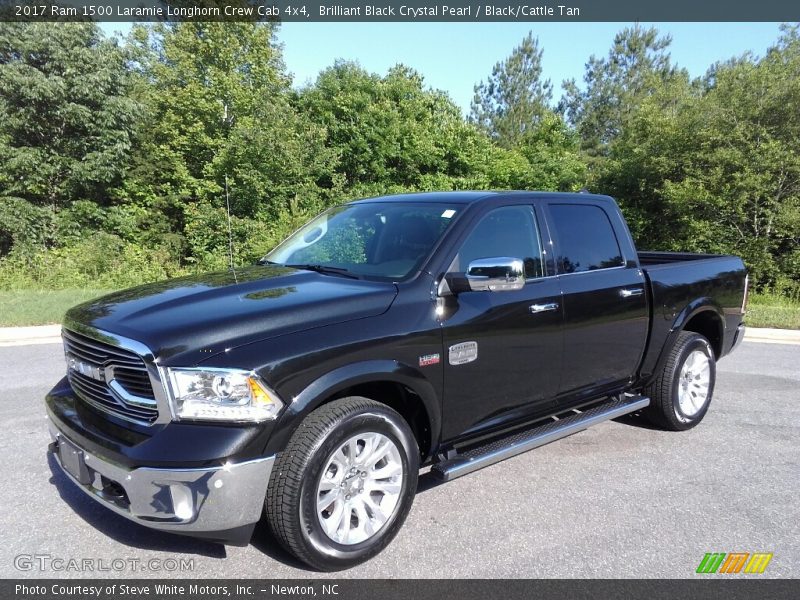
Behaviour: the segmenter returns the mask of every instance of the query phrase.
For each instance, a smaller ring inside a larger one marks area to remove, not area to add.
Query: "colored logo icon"
[[[697,568],[696,573],[705,574],[712,574],[716,573],[725,574],[736,574],[740,573],[755,574],[760,574],[764,572],[773,557],[773,553],[706,553],[701,562]]]

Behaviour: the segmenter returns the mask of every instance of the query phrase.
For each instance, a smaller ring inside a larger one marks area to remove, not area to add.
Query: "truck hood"
[[[147,345],[162,364],[191,366],[220,352],[248,343],[322,326],[378,315],[388,310],[398,290],[393,284],[360,280],[273,265],[265,265],[164,281],[121,291],[74,307],[66,315],[65,324],[86,325],[135,340]]]

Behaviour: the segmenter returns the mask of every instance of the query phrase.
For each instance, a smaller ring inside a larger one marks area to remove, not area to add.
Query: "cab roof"
[[[450,191],[424,192],[388,195],[354,200],[349,204],[368,203],[423,202],[461,204],[470,204],[488,200],[506,197],[521,196],[532,199],[554,198],[565,201],[574,200],[584,201],[591,198],[609,200],[609,196],[585,193],[554,192],[538,191],[526,191],[516,190],[514,191]]]

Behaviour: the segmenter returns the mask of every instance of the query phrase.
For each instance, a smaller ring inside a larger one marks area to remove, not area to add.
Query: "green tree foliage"
[[[487,176],[486,187],[528,189],[576,190],[585,182],[586,169],[579,152],[579,138],[549,106],[552,96],[552,87],[549,81],[542,81],[542,52],[537,41],[530,32],[506,59],[497,63],[488,79],[476,86],[470,120],[496,145],[482,157],[473,162],[473,171]]]
[[[676,79],[643,101],[614,141],[608,162],[603,165],[597,185],[619,197],[641,244],[666,249],[682,248],[691,251],[736,253],[744,257],[756,284],[795,294],[800,290],[800,155],[797,150],[800,139],[800,42],[796,28],[785,28],[780,40],[761,60],[749,55],[713,67],[703,86]]]
[[[323,148],[324,132],[295,110],[291,102],[289,83],[279,51],[274,42],[274,25],[242,23],[179,23],[136,30],[133,35],[140,52],[136,54],[143,76],[149,83],[145,88],[152,116],[149,127],[143,135],[138,174],[139,192],[154,202],[168,202],[178,215],[187,202],[206,202],[216,206],[225,205],[225,177],[229,180],[228,189],[233,211],[237,216],[254,217],[265,211],[273,216],[282,210],[296,209],[298,200],[317,208],[316,202],[323,190],[332,188],[331,171],[336,154]]]
[[[35,206],[49,206],[54,210],[68,205],[71,201],[83,199],[102,205],[109,204],[107,190],[121,183],[132,145],[132,133],[138,111],[137,103],[129,96],[128,76],[122,52],[113,41],[104,38],[95,24],[83,23],[38,24],[0,23],[0,170],[0,195],[23,199]]]
[[[422,77],[412,69],[399,65],[391,69],[385,77],[369,73],[355,63],[342,61],[323,71],[315,83],[300,92],[299,107],[309,118],[327,131],[327,145],[337,151],[341,159],[336,170],[348,186],[368,190],[388,191],[392,189],[419,188],[426,176],[439,174],[447,176],[466,173],[466,166],[460,163],[457,149],[458,139],[467,128],[461,118],[459,110],[445,94],[425,89]]]
[[[477,124],[503,147],[513,148],[519,145],[521,141],[550,111],[549,106],[552,96],[552,86],[549,80],[542,81],[542,58],[543,52],[537,39],[530,32],[506,59],[495,64],[491,74],[486,81],[481,81],[474,89],[475,94],[471,106],[471,120]]]
[[[564,95],[560,103],[560,109],[580,134],[583,147],[591,154],[601,154],[624,128],[627,118],[645,98],[655,93],[672,79],[678,72],[671,62],[668,50],[671,43],[671,36],[660,36],[655,28],[644,28],[638,25],[621,30],[615,37],[607,58],[598,58],[593,55],[586,64],[583,89],[579,88],[574,79],[564,82]]]
[[[137,26],[122,44],[105,38],[93,24],[0,24],[0,288],[95,286],[120,287],[201,269],[224,268],[228,262],[228,203],[236,264],[246,263],[266,251],[313,213],[343,200],[390,192],[461,189],[523,189],[574,190],[584,186],[617,197],[641,248],[737,253],[744,256],[756,285],[800,297],[800,41],[797,28],[787,26],[765,57],[747,55],[713,66],[705,78],[693,81],[669,60],[669,38],[637,26],[619,32],[607,57],[589,59],[582,89],[568,81],[557,113],[550,107],[552,86],[541,78],[542,49],[531,34],[478,85],[470,119],[444,93],[428,88],[420,74],[402,64],[379,76],[349,62],[338,62],[321,72],[315,83],[294,91],[275,39],[275,24],[184,23]],[[353,244],[343,238],[332,252]]]
[[[580,154],[580,139],[574,130],[569,129],[561,117],[551,111],[544,114],[536,127],[527,132],[520,141],[518,150],[527,160],[528,183],[517,189],[535,189],[569,191],[576,191],[585,185],[587,173],[586,165]]]

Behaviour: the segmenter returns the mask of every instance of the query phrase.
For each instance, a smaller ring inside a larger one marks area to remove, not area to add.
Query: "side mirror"
[[[512,291],[522,289],[525,283],[524,264],[521,259],[506,257],[496,257],[478,259],[471,262],[468,267],[465,276],[466,283],[470,291]]]

